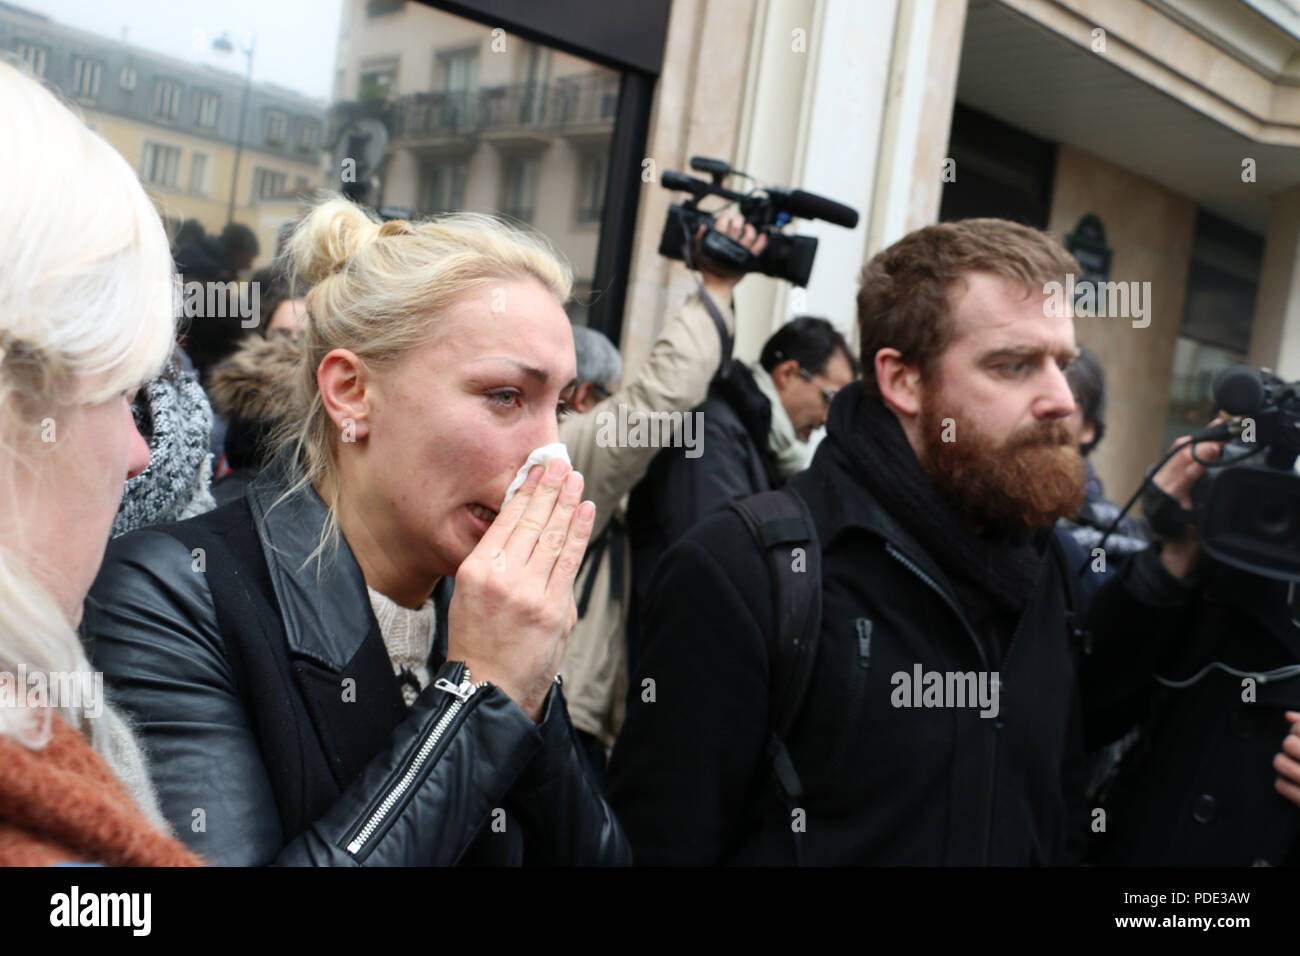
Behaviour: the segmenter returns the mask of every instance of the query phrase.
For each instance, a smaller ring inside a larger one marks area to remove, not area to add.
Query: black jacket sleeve
[[[554,783],[528,808],[536,820],[546,822],[549,841],[566,848],[551,861],[565,863],[627,863],[627,843],[606,804],[587,788],[585,766],[570,738],[562,697],[552,692],[544,722],[536,726],[502,691],[488,685],[462,697],[429,685],[391,736],[389,748],[378,754],[329,811],[285,847],[269,777],[223,645],[205,575],[191,567],[191,554],[181,542],[162,532],[147,532],[120,539],[95,584],[94,660],[141,735],[164,813],[182,840],[212,863],[227,865],[431,865],[456,863],[496,808],[505,806],[513,786],[537,759]],[[449,661],[437,675],[458,685],[464,665]]]
[[[505,810],[520,821],[525,833],[525,865],[559,865],[630,864],[632,850],[612,810],[586,770],[585,759],[580,754],[558,681],[550,694],[542,721],[537,727],[543,744],[506,797]]]
[[[1180,635],[1190,633],[1197,589],[1195,580],[1183,581],[1171,576],[1160,561],[1158,545],[1132,555],[1100,588],[1093,599],[1087,620],[1090,639],[1081,660],[1081,682],[1086,746],[1091,749],[1118,738],[1143,719],[1155,685],[1154,676],[1175,649]]]
[[[745,596],[713,555],[727,553],[744,580],[764,582],[768,573],[757,549],[741,547],[747,537],[738,517],[729,512],[712,517],[666,553],[655,576],[644,626],[648,643],[630,683],[626,719],[608,771],[609,797],[626,829],[638,864],[714,864],[727,861],[746,825],[746,808],[753,806],[754,788],[766,779],[764,750],[767,724],[768,679],[766,641],[758,620],[769,605]]]

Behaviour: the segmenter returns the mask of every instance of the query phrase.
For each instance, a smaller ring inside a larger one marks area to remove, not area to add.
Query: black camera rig
[[[1220,562],[1261,577],[1300,583],[1300,477],[1295,468],[1300,449],[1300,383],[1288,383],[1267,371],[1235,364],[1218,372],[1213,382],[1215,408],[1231,417],[1189,437],[1148,470],[1146,479],[1122,511],[1120,517],[1142,496],[1144,515],[1160,536],[1177,541],[1196,525],[1204,552]],[[1190,442],[1192,457],[1207,470],[1191,489],[1192,509],[1186,509],[1152,482],[1155,472]],[[1203,460],[1195,447],[1204,442],[1226,442],[1218,459]],[[1113,532],[1118,518],[1105,535]]]
[[[723,187],[722,182],[731,175],[753,180],[751,176],[734,170],[723,160],[693,156],[690,162],[692,170],[709,174],[711,182],[673,171],[663,173],[661,183],[667,189],[691,193],[688,201],[670,206],[659,246],[660,254],[693,266],[692,243],[700,224],[708,227],[699,244],[698,259],[720,270],[737,274],[755,272],[787,280],[797,286],[807,286],[818,244],[817,237],[785,235],[779,231],[794,218],[819,219],[851,229],[857,226],[858,213],[849,207],[813,193],[768,186],[742,193]],[[716,211],[699,210],[698,202],[709,195],[735,202],[745,222],[767,236],[767,244],[761,255],[755,256],[737,241],[713,228]]]

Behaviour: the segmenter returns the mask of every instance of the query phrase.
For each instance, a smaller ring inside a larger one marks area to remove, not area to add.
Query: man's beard
[[[1059,518],[1076,514],[1084,501],[1086,474],[1076,440],[1063,420],[1044,422],[1017,431],[1003,444],[996,443],[980,430],[972,419],[963,417],[956,403],[945,404],[941,391],[926,389],[922,413],[924,470],[937,491],[978,530],[1005,533],[1048,527]],[[945,427],[944,418],[953,419],[953,427]],[[945,433],[954,440],[943,441]]]

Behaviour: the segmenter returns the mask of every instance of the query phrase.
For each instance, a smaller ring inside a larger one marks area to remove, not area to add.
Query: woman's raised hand
[[[559,667],[567,637],[578,617],[572,588],[594,525],[595,504],[580,501],[584,480],[567,462],[557,458],[544,470],[534,465],[522,487],[505,507],[458,570],[448,616],[448,660],[464,660],[474,681],[488,681],[500,687],[534,721],[540,720],[545,699]]]

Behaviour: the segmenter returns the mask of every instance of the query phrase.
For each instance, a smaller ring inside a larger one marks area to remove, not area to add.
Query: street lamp
[[[238,133],[227,215],[227,225],[233,224],[238,177],[244,136],[245,122],[251,84],[252,69],[256,38],[254,34],[246,48],[238,37],[227,31],[212,41],[212,50],[222,54],[230,54],[236,49],[243,53],[247,60],[247,71],[239,118]]]

